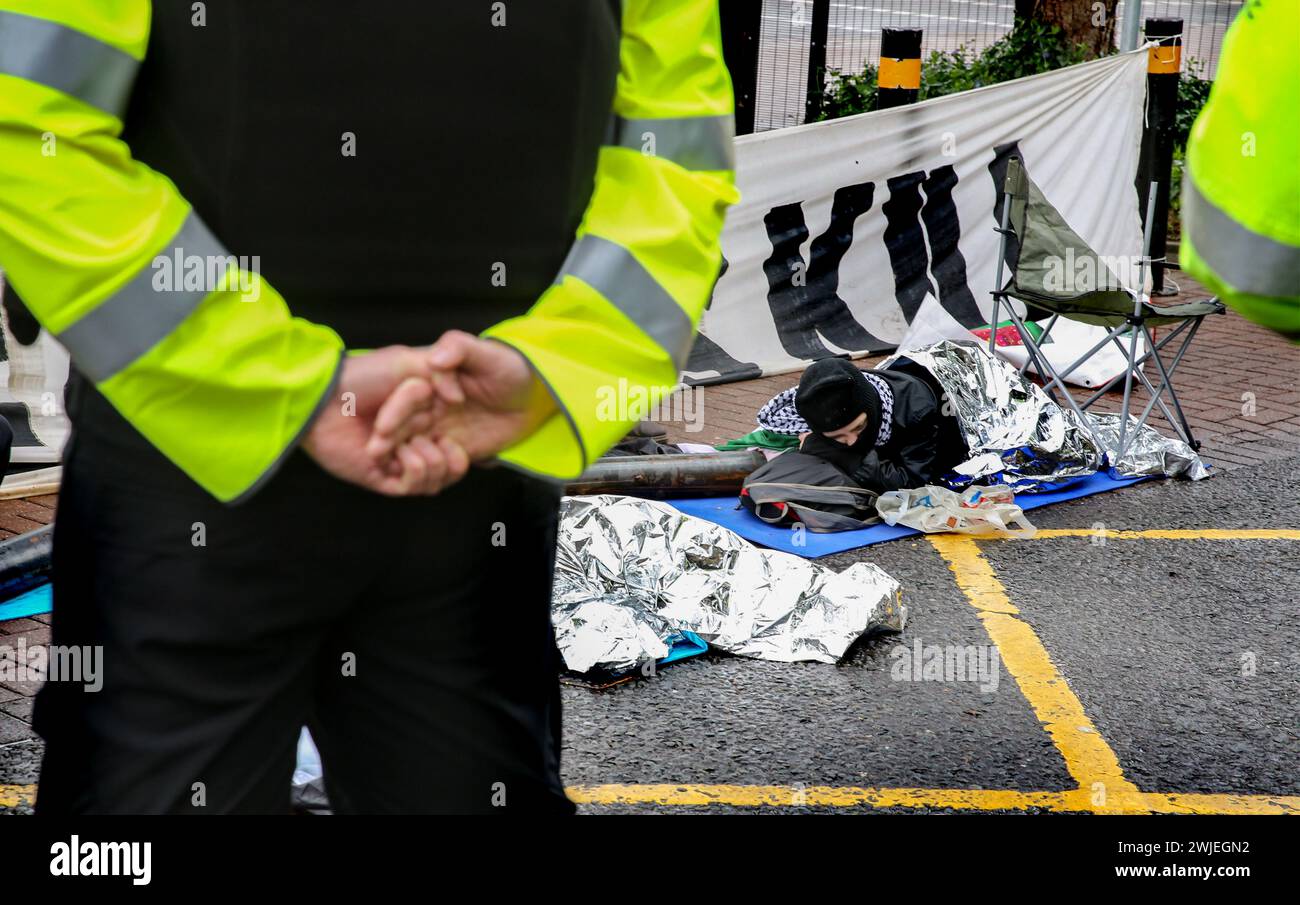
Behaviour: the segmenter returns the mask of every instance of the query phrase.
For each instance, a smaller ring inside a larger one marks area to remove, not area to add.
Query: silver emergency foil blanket
[[[1138,422],[1135,416],[1130,415],[1123,457],[1116,461],[1116,454],[1119,449],[1119,428],[1122,417],[1118,414],[1089,414],[1088,416],[1107,453],[1108,460],[1119,474],[1126,476],[1150,475],[1183,476],[1192,480],[1200,480],[1209,476],[1209,471],[1197,453],[1181,439],[1164,437],[1148,425],[1141,425],[1134,439],[1133,432]]]
[[[1018,373],[1016,368],[990,354],[981,342],[948,340],[900,353],[929,370],[945,390],[944,408],[956,415],[972,457],[955,468],[961,479],[948,482],[957,487],[993,481],[1008,484],[1020,492],[1046,491],[1090,475],[1109,463],[1121,476],[1183,474],[1194,479],[1209,475],[1199,457],[1182,441],[1165,438],[1147,425],[1139,432],[1139,440],[1118,463],[1113,461],[1118,445],[1118,415],[1086,415],[1101,441],[1100,445],[1073,410],[1055,403],[1042,388]]]
[[[906,618],[898,583],[879,567],[860,562],[839,573],[792,554],[758,548],[719,524],[684,514],[664,502],[615,495],[564,497],[561,509],[552,612],[558,645],[568,668],[581,673],[596,668],[620,671],[666,656],[673,636],[690,630],[717,649],[739,655],[784,662],[809,661],[836,663],[859,636],[874,630],[902,631]]]

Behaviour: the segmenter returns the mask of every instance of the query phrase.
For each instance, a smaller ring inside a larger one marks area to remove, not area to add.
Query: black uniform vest
[[[597,151],[607,126],[618,68],[620,18],[617,0],[515,0],[502,4],[463,0],[206,0],[205,24],[197,25],[192,3],[156,1],[150,43],[126,117],[126,138],[136,158],[171,178],[231,254],[260,258],[259,272],[284,296],[294,314],[335,328],[352,348],[427,343],[452,326],[473,332],[527,310],[558,272],[592,192]],[[494,7],[504,12],[505,24],[493,24]]]

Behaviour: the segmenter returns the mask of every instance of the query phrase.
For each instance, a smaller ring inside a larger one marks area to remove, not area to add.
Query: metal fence
[[[1212,80],[1216,72],[1220,47],[1225,33],[1245,0],[1141,0],[1141,14],[1143,18],[1165,17],[1182,19],[1184,23],[1183,41],[1184,47],[1184,74]],[[1119,0],[1116,17],[1121,22],[1127,0]]]
[[[827,69],[857,72],[879,58],[882,27],[923,28],[923,58],[933,51],[952,51],[960,46],[977,53],[1012,30],[1015,0],[834,0],[830,4],[826,60]],[[813,15],[813,0],[763,0],[755,117],[756,132],[803,123],[807,86],[807,67]],[[1184,19],[1184,59],[1197,62],[1185,68],[1185,72],[1212,79],[1224,33],[1244,0],[1142,0],[1141,17],[1172,17]],[[1115,21],[1122,21],[1123,7],[1132,0],[1120,0]]]

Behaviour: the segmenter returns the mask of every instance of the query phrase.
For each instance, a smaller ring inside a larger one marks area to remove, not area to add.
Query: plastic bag
[[[883,520],[891,525],[901,524],[928,533],[949,532],[1022,538],[1034,537],[1036,529],[1025,517],[1021,507],[1015,504],[1012,490],[1006,486],[983,487],[973,485],[960,494],[945,488],[930,485],[920,488],[886,492],[877,497],[876,508]]]

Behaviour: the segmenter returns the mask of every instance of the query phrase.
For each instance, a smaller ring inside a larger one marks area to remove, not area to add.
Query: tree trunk
[[[1089,58],[1107,54],[1114,45],[1116,0],[1015,0],[1015,10],[1016,20],[1034,20],[1059,27],[1070,42],[1084,45]]]

